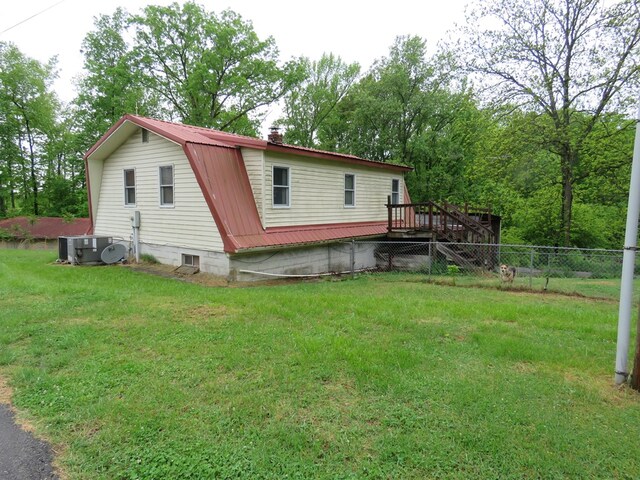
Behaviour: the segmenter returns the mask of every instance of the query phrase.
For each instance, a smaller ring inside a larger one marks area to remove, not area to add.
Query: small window
[[[174,206],[174,189],[173,166],[159,166],[160,188],[160,206]]]
[[[281,167],[273,166],[273,207],[286,207],[290,206],[290,186],[289,167]]]
[[[193,255],[183,254],[182,257],[182,265],[187,266],[189,266],[199,268],[199,256]]]
[[[345,174],[344,183],[344,207],[355,207],[355,175],[351,174]]]
[[[135,171],[134,169],[124,169],[124,193],[125,205],[131,205],[135,206],[136,202]]]
[[[399,179],[392,179],[392,184],[391,203],[394,204],[399,204],[400,202],[400,183]]]
[[[142,129],[142,143],[148,143],[149,141],[149,131],[145,129]]]

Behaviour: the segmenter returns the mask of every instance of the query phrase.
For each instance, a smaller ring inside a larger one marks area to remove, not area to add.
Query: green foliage
[[[94,30],[88,33],[82,42],[82,52],[84,56],[84,68],[86,72],[78,81],[78,94],[74,102],[73,118],[78,132],[78,147],[80,152],[85,153],[123,114],[134,113],[142,115],[160,114],[157,96],[152,90],[145,89],[131,52],[131,47],[125,39],[131,18],[125,10],[118,8],[111,16],[101,15],[94,20]]]
[[[331,121],[331,116],[335,115],[336,107],[349,91],[360,71],[360,67],[357,63],[345,64],[340,57],[336,57],[332,54],[323,54],[319,61],[311,61],[306,58],[300,59],[300,65],[304,72],[304,79],[285,96],[285,116],[276,123],[285,127],[285,139],[286,143],[316,148],[319,144],[318,133],[322,126]]]
[[[140,261],[144,263],[153,264],[157,264],[159,263],[155,256],[154,256],[150,254],[141,254],[140,257]]]
[[[299,67],[295,61],[282,66],[278,65],[278,52],[272,36],[262,41],[256,34],[251,23],[242,19],[240,15],[230,10],[217,14],[206,11],[203,7],[192,2],[188,2],[181,6],[175,3],[167,7],[147,6],[141,14],[131,17],[130,22],[135,36],[132,54],[144,87],[157,94],[162,106],[186,123],[240,133],[255,134],[260,118],[259,109],[274,102],[283,96],[299,78]]]
[[[537,129],[539,134],[526,136],[531,144],[545,151],[556,164],[554,174],[560,186],[560,227],[557,235],[562,235],[562,243],[568,246],[574,243],[574,203],[577,199],[576,187],[584,177],[595,172],[621,168],[621,159],[628,155],[626,148],[600,156],[605,150],[600,144],[620,135],[620,131],[606,128],[610,121],[608,114],[623,110],[634,101],[633,95],[640,82],[640,26],[636,1],[626,0],[604,4],[598,0],[567,2],[560,0],[545,0],[541,2],[492,0],[478,2],[468,11],[467,26],[460,32],[467,38],[464,59],[468,71],[478,74],[491,88],[490,99],[499,104],[507,103],[527,113],[532,122],[526,129]]]
[[[39,198],[42,167],[46,164],[45,159],[46,146],[55,125],[55,117],[58,104],[56,97],[50,90],[50,86],[55,76],[55,59],[51,59],[47,64],[43,64],[22,54],[14,44],[0,42],[0,128],[1,151],[0,164],[0,181],[1,213],[5,214],[9,205],[13,209],[20,207],[24,213],[39,214]]]
[[[429,199],[462,201],[468,198],[467,185],[464,179],[464,171],[477,154],[485,117],[477,108],[470,92],[464,84],[457,85],[451,72],[452,65],[450,56],[442,54],[427,59],[425,40],[415,37],[398,37],[390,49],[389,56],[376,61],[371,69],[347,94],[338,104],[334,112],[319,128],[317,136],[321,148],[346,152],[374,160],[407,164],[415,169],[405,177],[413,201],[424,201]]]

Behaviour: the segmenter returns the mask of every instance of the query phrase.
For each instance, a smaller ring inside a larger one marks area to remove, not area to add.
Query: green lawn
[[[52,265],[52,253],[0,250],[0,370],[14,390],[14,404],[60,452],[59,462],[71,479],[256,478],[514,478],[640,478],[640,396],[632,390],[612,386],[617,316],[616,302],[583,298],[436,285],[395,275],[363,276],[353,279],[243,288],[213,288],[151,276],[122,267],[73,267]]]

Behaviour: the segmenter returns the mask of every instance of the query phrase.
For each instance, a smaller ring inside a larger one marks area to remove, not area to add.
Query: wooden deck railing
[[[389,196],[387,205],[388,213],[388,232],[432,232],[451,241],[481,243],[490,243],[495,239],[495,235],[491,227],[484,224],[481,220],[485,218],[491,226],[491,208],[477,208],[466,205],[462,207],[447,203],[441,205],[431,201],[422,203],[402,204],[392,204]]]

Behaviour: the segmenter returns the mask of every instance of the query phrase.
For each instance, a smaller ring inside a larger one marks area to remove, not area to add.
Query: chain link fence
[[[418,276],[433,282],[453,285],[474,286],[552,291],[586,296],[617,299],[619,294],[619,284],[622,268],[623,250],[589,249],[523,245],[480,244],[470,243],[385,241],[371,242],[357,241],[348,243],[353,248],[368,246],[373,252],[375,263],[369,270],[380,272],[394,272],[405,278]]]
[[[377,240],[350,240],[303,249],[269,252],[233,259],[238,279],[300,278],[336,275],[354,275],[358,273],[385,274],[388,281],[425,281],[449,285],[470,286],[516,290],[539,290],[595,298],[618,299],[623,255],[623,250],[587,249],[543,246],[417,241]],[[640,268],[636,265],[636,271],[640,275]],[[640,281],[636,289],[640,294]]]

